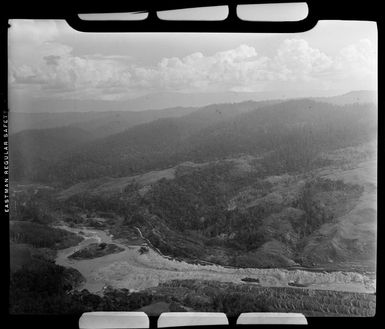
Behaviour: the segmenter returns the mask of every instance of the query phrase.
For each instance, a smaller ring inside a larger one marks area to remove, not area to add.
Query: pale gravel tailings
[[[355,292],[367,292],[371,293],[375,291],[375,280],[365,275],[354,272],[312,272],[300,270],[291,271],[283,269],[227,268],[215,265],[203,266],[165,258],[150,249],[148,253],[142,254],[138,253],[139,246],[132,246],[128,247],[118,243],[104,232],[99,230],[82,228],[67,228],[61,225],[61,228],[77,233],[81,230],[92,237],[89,242],[94,242],[96,237],[108,243],[114,243],[124,248],[123,252],[93,259],[77,261],[70,260],[66,257],[79,247],[68,248],[59,252],[56,264],[76,268],[86,278],[86,282],[80,289],[84,288],[94,293],[99,292],[106,284],[116,288],[126,288],[132,290],[141,290],[152,287],[156,287],[159,283],[175,279],[194,279],[241,283],[241,279],[246,277],[259,279],[262,286],[283,286],[287,287],[288,282],[293,281],[305,284],[312,283],[307,289],[318,289],[337,290]],[[83,247],[87,242],[83,241]]]
[[[293,281],[313,284],[308,288],[315,289],[321,289],[357,292],[375,292],[375,280],[370,279],[364,275],[352,272],[339,272],[327,273],[311,272],[300,270],[291,271],[283,269],[254,269],[250,268],[240,269],[225,268],[220,266],[206,266],[191,264],[165,259],[151,250],[148,254],[140,255],[136,250],[132,249],[126,255],[127,259],[111,263],[107,266],[95,269],[91,275],[91,281],[98,281],[107,282],[111,285],[118,288],[127,288],[133,290],[142,290],[151,287],[156,287],[159,283],[177,279],[191,279],[241,283],[241,279],[247,277],[259,279],[262,286],[287,286],[288,281]]]

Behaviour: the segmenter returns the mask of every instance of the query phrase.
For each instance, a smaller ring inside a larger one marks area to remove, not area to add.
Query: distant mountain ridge
[[[40,113],[32,113],[10,112],[9,117],[9,128],[11,135],[24,130],[39,129],[45,129],[70,126],[81,128],[88,131],[98,131],[101,137],[121,131],[136,125],[148,122],[165,117],[177,117],[185,115],[196,110],[196,108],[185,108],[178,107],[161,110],[149,110],[140,112],[126,111],[83,112]]]
[[[357,103],[373,103],[377,104],[377,101],[378,95],[377,91],[363,90],[359,90],[361,91],[352,91],[341,95],[328,97],[320,97],[314,98],[317,100],[332,103],[338,105],[343,105]]]
[[[148,171],[168,168],[184,161],[203,161],[241,154],[254,154],[282,148],[281,144],[288,148],[295,147],[303,148],[312,141],[321,148],[333,148],[366,139],[376,131],[376,105],[367,103],[361,104],[357,102],[343,106],[307,99],[296,99],[280,102],[247,102],[236,104],[212,105],[180,117],[168,117],[137,125],[118,133],[85,141],[81,138],[69,148],[58,139],[55,148],[66,152],[49,153],[51,141],[55,141],[54,129],[49,132],[54,135],[46,141],[34,138],[36,131],[25,132],[25,136],[31,135],[25,139],[39,144],[25,149],[25,144],[16,142],[22,132],[11,136],[12,146],[11,155],[29,153],[28,149],[36,149],[33,159],[40,159],[39,161],[15,162],[13,166],[18,163],[23,166],[46,159],[50,166],[33,165],[23,179],[31,178],[40,180],[59,181],[70,183],[106,176],[118,177],[134,175]],[[96,131],[91,132],[83,131],[90,136],[98,136]],[[13,168],[14,173],[26,172]],[[21,179],[16,174],[13,179]],[[48,160],[47,153],[52,155]]]
[[[288,99],[294,96],[284,91],[243,92],[226,91],[224,92],[212,92],[206,91],[204,92],[189,93],[177,92],[159,92],[133,98],[120,100],[105,100],[85,99],[71,100],[73,99],[33,98],[26,103],[20,99],[15,98],[10,106],[11,112],[22,112],[35,113],[48,112],[52,113],[69,112],[84,112],[93,111],[97,112],[112,111],[133,111],[156,110],[177,107],[203,107],[211,104],[220,103],[237,103],[250,100],[255,101],[260,101],[276,99]],[[319,97],[339,94],[342,92],[334,92],[318,90],[311,92],[303,93],[301,97]]]
[[[136,125],[153,121],[161,118],[172,117],[181,117],[194,112],[201,113],[205,111],[217,111],[217,117],[226,112],[223,116],[235,115],[255,108],[274,103],[282,102],[288,100],[282,95],[273,99],[256,101],[252,99],[244,100],[240,100],[237,102],[226,102],[226,97],[221,101],[214,102],[210,105],[190,107],[173,107],[154,110],[134,111],[122,110],[121,105],[117,106],[114,102],[110,103],[105,101],[100,103],[93,101],[92,103],[95,107],[95,111],[83,112],[43,112],[35,113],[32,109],[29,113],[11,111],[9,114],[9,129],[11,134],[17,133],[23,130],[42,129],[70,126],[81,128],[91,133],[95,132],[102,137],[118,133]],[[303,97],[305,98],[339,105],[370,102],[377,103],[377,92],[371,91],[354,91],[342,95],[329,97]],[[195,115],[198,121],[200,114],[192,114],[191,121]],[[79,102],[77,107],[81,108],[83,102]],[[108,108],[110,111],[102,111],[103,108]]]

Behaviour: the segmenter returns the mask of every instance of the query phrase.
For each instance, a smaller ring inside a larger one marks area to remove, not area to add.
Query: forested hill
[[[239,115],[233,119],[202,130],[188,139],[188,149],[201,159],[209,154],[216,156],[227,156],[228,154],[245,153],[276,150],[284,145],[291,148],[300,140],[305,143],[311,144],[313,148],[336,148],[367,139],[371,134],[376,132],[376,113],[377,109],[374,104],[355,104],[340,106],[327,103],[323,103],[308,99],[292,100],[267,106],[261,109]]]
[[[316,98],[316,101],[317,100],[330,103],[337,105],[346,105],[356,103],[373,103],[377,104],[378,100],[377,99],[377,93],[376,91],[364,90],[360,90],[358,91],[352,91],[341,95],[329,97],[324,97]]]
[[[104,137],[121,132],[134,126],[154,121],[163,118],[176,118],[186,116],[191,120],[195,120],[199,122],[203,120],[216,120],[221,117],[232,116],[242,112],[249,111],[261,106],[280,101],[278,100],[262,101],[258,102],[252,101],[248,101],[237,103],[214,104],[202,107],[175,107],[156,110],[134,111],[114,111],[108,108],[104,111],[100,112],[75,112],[45,113],[31,113],[11,112],[9,115],[10,122],[9,129],[12,135],[25,130],[37,130],[64,127],[80,128],[100,137]]]
[[[61,127],[73,127],[80,128],[92,133],[98,133],[98,137],[104,137],[111,134],[117,133],[131,127],[148,122],[167,117],[176,117],[183,116],[197,110],[197,108],[191,107],[179,107],[169,108],[162,110],[149,110],[137,112],[133,111],[114,111],[107,107],[105,111],[97,112],[72,112],[50,113],[32,113],[10,112],[9,117],[10,122],[9,129],[12,135],[24,130],[47,129]]]
[[[39,172],[43,174],[47,168],[60,158],[64,156],[69,151],[94,139],[95,135],[82,129],[74,127],[60,127],[56,128],[37,130],[25,130],[13,135],[9,136],[10,154],[10,172],[11,178],[15,178],[18,180],[28,180]]]
[[[85,145],[77,153],[94,153],[94,148],[97,147],[96,154],[101,145],[108,149],[114,150],[114,144],[120,148],[126,141],[131,149],[137,147],[145,148],[146,146],[158,148],[156,141],[158,133],[163,129],[171,133],[175,121],[175,129],[182,130],[184,135],[198,130],[211,124],[222,121],[241,113],[246,112],[273,102],[249,102],[234,104],[215,104],[199,108],[172,108],[154,111],[131,112],[73,113],[10,113],[11,131],[23,130],[10,135],[11,151],[11,179],[28,181],[32,180],[49,179],[46,175],[46,167],[65,159],[68,155],[72,156],[81,145],[95,139],[94,143]],[[172,140],[166,140],[162,142],[170,143],[178,138],[171,134]],[[158,120],[155,124],[147,125],[142,122],[154,122]],[[31,126],[37,129],[24,129]],[[93,165],[90,169],[93,176]],[[45,127],[52,127],[54,128],[41,129]],[[119,149],[118,154],[123,150]],[[175,120],[180,116],[180,120]],[[112,138],[108,138],[111,134]]]
[[[59,182],[69,184],[93,178],[108,176],[120,177],[173,166],[183,161],[202,161],[242,154],[252,154],[257,155],[263,152],[272,152],[271,156],[279,155],[286,150],[291,150],[292,158],[282,160],[293,168],[309,163],[318,151],[353,145],[368,140],[376,134],[377,108],[375,104],[363,104],[355,103],[343,106],[306,99],[269,104],[251,111],[246,108],[235,112],[230,108],[218,106],[211,111],[200,111],[178,118],[166,118],[133,127],[123,132],[84,144],[72,151],[67,152],[56,158],[43,172],[38,167],[28,178],[48,182]],[[13,168],[13,174],[19,173],[17,168]],[[14,143],[14,153],[19,148]],[[16,174],[13,179],[19,179]]]

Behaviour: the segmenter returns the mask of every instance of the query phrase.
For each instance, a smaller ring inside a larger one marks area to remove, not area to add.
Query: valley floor
[[[140,246],[136,245],[130,246],[123,245],[103,231],[84,228],[71,228],[63,225],[59,227],[75,233],[83,232],[86,237],[79,245],[59,251],[55,262],[59,265],[72,267],[78,270],[87,279],[82,287],[94,293],[101,292],[104,286],[110,286],[116,288],[125,288],[136,291],[158,286],[158,284],[173,280],[183,279],[206,280],[225,282],[242,283],[245,277],[258,279],[261,287],[289,287],[287,283],[292,282],[307,285],[306,289],[343,291],[365,293],[375,293],[375,280],[371,275],[354,272],[344,272],[340,271],[328,272],[324,271],[320,272],[300,270],[292,270],[275,268],[267,269],[245,268],[230,268],[214,265],[197,265],[171,259],[162,256],[150,248],[147,253],[139,253]],[[78,260],[67,259],[69,255],[89,244],[97,242],[113,243],[125,250],[121,252],[92,259]],[[296,287],[292,289],[302,289]]]

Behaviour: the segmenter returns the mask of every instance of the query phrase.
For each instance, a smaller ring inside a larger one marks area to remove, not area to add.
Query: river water
[[[306,284],[312,284],[306,289],[324,289],[357,292],[375,292],[375,280],[366,275],[354,272],[316,272],[303,270],[271,269],[241,268],[232,268],[215,265],[204,265],[190,264],[183,261],[178,261],[162,255],[150,248],[148,253],[140,254],[138,250],[140,246],[128,246],[123,244],[104,231],[87,228],[73,228],[63,225],[57,227],[83,236],[85,239],[76,246],[61,250],[57,254],[56,263],[63,266],[75,268],[85,277],[86,281],[79,289],[86,289],[94,293],[101,293],[104,286],[109,285],[116,288],[125,288],[135,291],[157,286],[159,283],[175,279],[189,279],[212,280],[226,282],[242,283],[241,279],[246,277],[259,279],[261,286],[288,286],[288,282],[295,281]],[[69,255],[90,244],[97,242],[113,243],[125,250],[121,252],[92,259],[77,260],[69,259]]]

